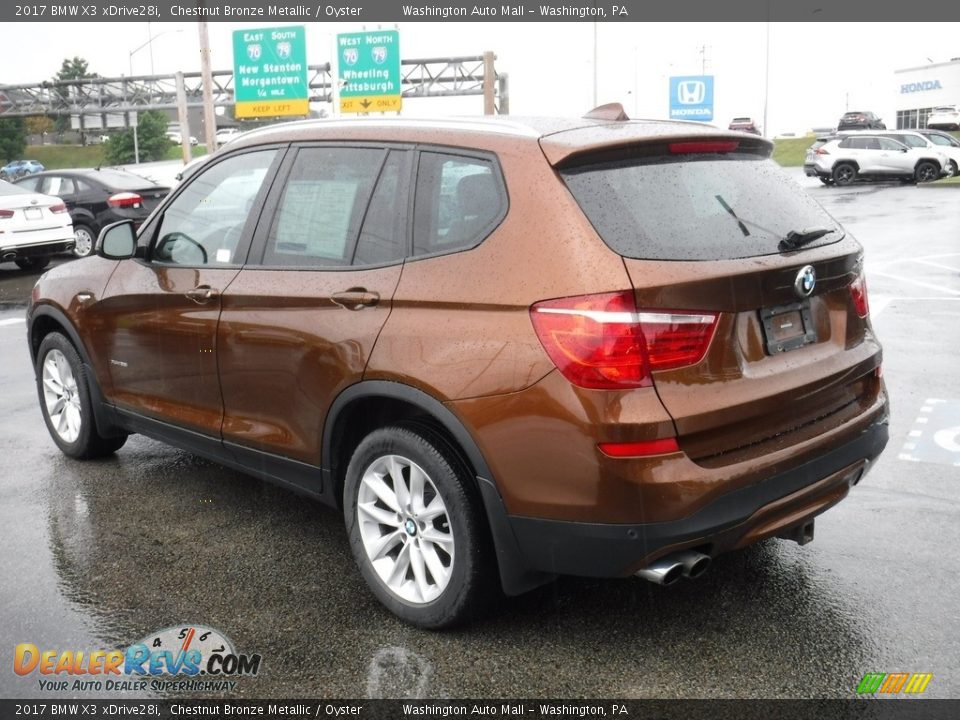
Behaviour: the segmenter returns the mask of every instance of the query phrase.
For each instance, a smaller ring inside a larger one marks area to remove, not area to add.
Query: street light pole
[[[167,30],[152,36],[151,24],[148,21],[148,40],[144,43],[132,50],[128,52],[129,76],[133,77],[132,60],[133,55],[146,47],[149,48],[151,75],[155,74],[154,69],[154,61],[152,49],[152,45],[153,41],[164,35],[183,32],[179,29],[175,30]],[[139,152],[138,131],[137,122],[133,122],[133,128],[135,159],[135,164],[139,164]]]

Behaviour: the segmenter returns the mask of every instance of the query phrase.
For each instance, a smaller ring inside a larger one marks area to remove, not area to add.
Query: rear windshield
[[[135,174],[117,170],[103,169],[89,174],[85,176],[93,180],[98,181],[112,190],[137,190],[158,187],[155,183]]]
[[[769,158],[744,153],[689,155],[637,159],[583,166],[560,172],[574,197],[605,243],[621,256],[640,259],[685,260],[721,260],[777,254],[779,241],[792,231],[826,228],[838,229],[803,246],[808,249],[837,242],[843,235],[836,222]]]

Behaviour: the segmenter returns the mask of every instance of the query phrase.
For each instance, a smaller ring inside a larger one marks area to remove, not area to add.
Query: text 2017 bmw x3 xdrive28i
[[[881,374],[881,349],[870,325],[860,245],[771,162],[769,141],[687,122],[631,121],[609,107],[577,120],[309,121],[256,130],[235,141],[172,192],[134,236],[130,223],[105,229],[96,256],[58,267],[40,278],[29,309],[29,340],[43,414],[55,443],[72,458],[92,458],[120,449],[129,432],[149,435],[342,508],[353,554],[371,591],[395,614],[423,628],[445,627],[477,611],[491,585],[516,595],[562,574],[607,577],[638,575],[664,584],[700,573],[715,555],[774,536],[807,542],[815,516],[845,497],[887,442],[888,402]]]

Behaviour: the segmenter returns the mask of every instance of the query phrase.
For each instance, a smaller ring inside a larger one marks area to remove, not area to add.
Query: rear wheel
[[[456,624],[473,615],[488,584],[485,580],[484,532],[477,497],[471,486],[468,472],[454,452],[429,430],[416,426],[397,425],[380,429],[367,436],[358,446],[348,466],[344,490],[344,514],[352,551],[367,584],[380,601],[399,618],[423,628],[438,629]]]
[[[916,167],[914,176],[917,183],[931,182],[939,178],[940,172],[939,168],[933,163],[928,161],[924,161],[919,163]]]
[[[100,435],[96,426],[87,380],[80,358],[74,347],[64,335],[53,331],[43,339],[38,353],[36,375],[40,403],[44,419],[53,440],[65,455],[79,459],[103,457],[117,451],[126,441],[127,435],[105,438]]]
[[[93,232],[88,226],[79,224],[74,226],[75,244],[73,252],[78,257],[88,257],[93,251],[95,242],[95,238]]]
[[[15,259],[15,263],[20,269],[29,271],[40,270],[46,267],[50,261],[50,257],[27,257]]]
[[[844,186],[853,183],[857,178],[858,172],[855,166],[849,163],[840,163],[833,169],[833,181],[839,186]]]

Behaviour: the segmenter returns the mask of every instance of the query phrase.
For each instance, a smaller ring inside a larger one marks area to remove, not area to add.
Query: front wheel
[[[359,444],[348,466],[344,490],[344,513],[352,552],[366,582],[382,604],[401,619],[425,629],[439,629],[459,623],[474,614],[489,584],[485,580],[485,536],[479,509],[479,499],[464,464],[443,440],[421,426],[398,425],[375,430]]]
[[[916,167],[914,176],[917,183],[922,183],[931,182],[939,178],[940,172],[938,167],[933,162],[921,162]]]
[[[88,459],[106,456],[116,451],[126,442],[126,435],[114,437],[104,437],[99,434],[96,424],[86,376],[79,355],[68,339],[58,332],[52,332],[43,339],[37,357],[36,378],[41,408],[45,422],[53,440],[64,454],[77,459]]]
[[[92,231],[87,225],[75,225],[74,229],[75,243],[73,253],[78,257],[88,257],[93,251],[96,239]]]

